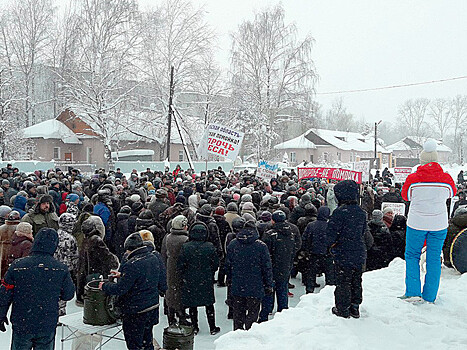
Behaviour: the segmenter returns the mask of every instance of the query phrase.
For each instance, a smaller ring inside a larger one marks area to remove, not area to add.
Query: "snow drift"
[[[338,349],[467,349],[467,275],[460,275],[451,269],[443,268],[439,295],[436,304],[414,305],[396,298],[404,293],[405,261],[396,258],[386,269],[364,273],[363,278],[364,293],[360,319],[342,319],[332,315],[330,310],[334,303],[334,287],[327,286],[317,294],[304,295],[296,308],[286,310],[275,314],[274,319],[262,324],[254,324],[250,331],[240,331],[230,332],[220,337],[215,343],[217,350],[239,350],[244,349],[265,350]]]

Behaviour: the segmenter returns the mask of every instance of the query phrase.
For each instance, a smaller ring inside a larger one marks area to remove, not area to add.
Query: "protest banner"
[[[401,215],[405,216],[405,212],[406,206],[404,203],[399,203],[383,202],[381,208],[381,209],[383,212],[385,208],[391,208],[393,211],[395,216],[396,215]]]
[[[240,150],[242,141],[245,134],[232,128],[217,124],[211,123],[207,127],[200,142],[198,149],[198,154],[202,159],[207,159],[209,155],[220,156],[235,161]]]
[[[394,169],[394,178],[396,183],[404,183],[409,175],[412,173],[412,168],[408,167],[397,167],[395,168]]]
[[[299,180],[309,178],[321,178],[340,181],[345,180],[352,180],[358,183],[362,183],[362,173],[356,171],[338,168],[315,167],[311,168],[298,168],[298,174]]]
[[[266,181],[269,181],[277,176],[278,166],[278,164],[272,164],[267,161],[263,160],[259,160],[258,167],[256,171],[256,176]]]

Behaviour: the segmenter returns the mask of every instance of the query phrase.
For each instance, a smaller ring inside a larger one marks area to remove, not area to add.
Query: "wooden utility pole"
[[[167,152],[166,150],[167,159],[170,163],[170,154],[171,134],[171,129],[173,110],[172,105],[173,101],[174,89],[174,80],[173,82],[174,76],[174,68],[172,65],[171,69],[170,78],[170,85],[168,113],[168,124],[167,145]]]

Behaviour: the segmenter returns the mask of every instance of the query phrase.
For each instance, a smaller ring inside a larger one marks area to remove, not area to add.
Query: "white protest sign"
[[[258,167],[256,172],[256,176],[263,179],[264,180],[269,181],[277,176],[278,166],[278,164],[272,164],[267,161],[263,160],[259,160]]]
[[[412,168],[408,167],[398,167],[394,168],[394,174],[395,182],[398,183],[404,183],[409,175],[412,173]]]
[[[361,161],[355,162],[353,164],[353,170],[362,173],[362,182],[364,182],[369,181],[370,177],[370,160],[363,160],[365,161]]]
[[[383,202],[381,208],[381,209],[383,212],[385,208],[391,208],[393,211],[395,216],[396,215],[405,215],[405,204],[403,203],[399,203]]]
[[[235,161],[240,150],[242,141],[245,134],[232,128],[217,124],[211,123],[207,127],[200,142],[198,149],[198,154],[202,159],[207,159],[209,154],[216,156],[220,156]]]

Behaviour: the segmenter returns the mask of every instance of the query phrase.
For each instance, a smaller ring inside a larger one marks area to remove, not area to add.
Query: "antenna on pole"
[[[175,115],[174,114],[174,119],[178,132],[179,133],[183,148],[187,157],[190,168],[194,170],[193,162],[192,161],[184,136],[181,131],[178,121]],[[179,116],[181,119],[181,116],[178,110],[175,107],[175,111]]]

